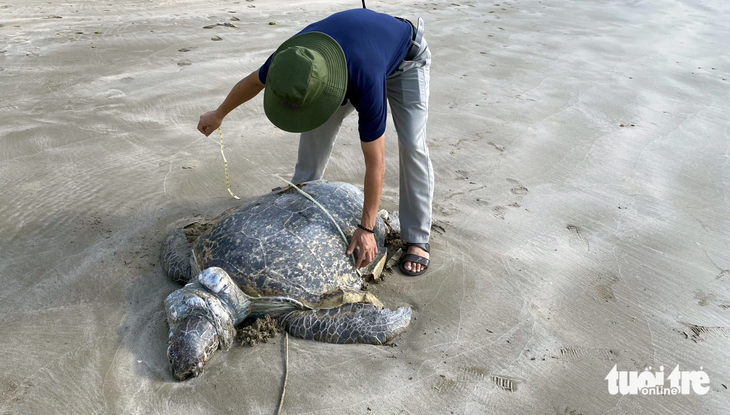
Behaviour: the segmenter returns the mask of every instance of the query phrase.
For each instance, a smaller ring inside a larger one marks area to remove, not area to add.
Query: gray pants
[[[425,243],[429,241],[432,216],[432,204],[434,184],[434,174],[426,142],[431,54],[425,39],[421,41],[420,53],[411,61],[403,61],[397,70],[387,80],[388,101],[399,141],[399,164],[400,168],[399,211],[402,239],[412,243]],[[349,102],[339,108],[333,116],[321,126],[314,130],[301,134],[299,145],[298,158],[292,182],[299,183],[322,178],[332,151],[337,133],[344,118],[355,109]]]

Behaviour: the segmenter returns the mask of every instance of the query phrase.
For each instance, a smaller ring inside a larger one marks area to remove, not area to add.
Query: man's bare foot
[[[421,264],[411,261],[405,260],[403,266],[404,269],[412,273],[420,273],[427,267]],[[428,259],[430,258],[430,254],[425,250],[417,246],[413,245],[409,245],[406,254],[411,254],[419,256]]]

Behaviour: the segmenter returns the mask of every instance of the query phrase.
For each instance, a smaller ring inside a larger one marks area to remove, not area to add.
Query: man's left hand
[[[350,244],[347,250],[347,255],[351,255],[354,251],[356,247],[359,247],[359,255],[356,261],[358,269],[367,266],[374,260],[378,253],[378,249],[374,234],[363,230],[359,228],[357,228],[354,233]]]

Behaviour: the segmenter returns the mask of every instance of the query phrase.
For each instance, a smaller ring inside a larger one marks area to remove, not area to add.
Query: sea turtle
[[[389,311],[374,295],[363,290],[363,280],[353,264],[353,259],[345,254],[347,245],[335,222],[348,240],[352,236],[362,212],[364,194],[352,184],[317,181],[299,185],[318,205],[294,188],[254,198],[241,206],[225,212],[210,222],[197,222],[175,230],[164,240],[161,255],[163,269],[171,279],[188,284],[166,297],[165,304],[170,334],[168,354],[175,377],[182,380],[199,374],[215,350],[228,350],[235,336],[236,328],[247,316],[268,314],[277,319],[286,331],[296,337],[334,343],[360,343],[383,344],[403,332],[410,322],[412,311],[408,306]],[[387,227],[379,216],[374,231],[381,254],[366,273],[379,273],[385,261],[384,237]]]

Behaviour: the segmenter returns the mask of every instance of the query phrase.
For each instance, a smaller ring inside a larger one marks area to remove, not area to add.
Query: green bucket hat
[[[347,88],[348,73],[345,56],[341,46],[331,37],[321,32],[309,32],[294,36],[283,43],[276,51],[270,65],[266,80],[266,87],[264,93],[264,106],[265,114],[272,123],[281,129],[290,132],[303,132],[312,130],[320,126],[332,116],[343,102]]]

